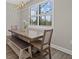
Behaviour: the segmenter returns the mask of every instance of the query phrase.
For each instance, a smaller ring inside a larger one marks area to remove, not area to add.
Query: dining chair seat
[[[34,47],[39,49],[40,51],[42,42],[41,40],[35,40],[37,41],[32,41],[31,43]],[[43,50],[49,47],[49,45],[43,45]]]
[[[38,48],[39,50],[41,46],[40,44],[42,44],[42,41],[38,40],[34,41],[31,42],[31,43],[33,46]]]

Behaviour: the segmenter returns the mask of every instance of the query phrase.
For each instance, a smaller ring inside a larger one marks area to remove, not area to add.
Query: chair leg
[[[51,59],[51,50],[49,46],[49,59]]]

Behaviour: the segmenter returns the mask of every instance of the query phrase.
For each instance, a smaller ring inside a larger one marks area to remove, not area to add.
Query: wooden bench
[[[10,36],[7,36],[7,43],[12,49],[19,57],[19,59],[25,59],[29,57],[32,57],[31,49],[31,45],[28,43],[24,41],[19,38]]]

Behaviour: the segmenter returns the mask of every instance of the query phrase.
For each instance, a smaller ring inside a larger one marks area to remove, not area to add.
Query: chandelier
[[[26,3],[27,2],[23,2],[22,0],[22,2],[16,5],[17,10],[18,9],[22,9],[21,8],[25,7]]]

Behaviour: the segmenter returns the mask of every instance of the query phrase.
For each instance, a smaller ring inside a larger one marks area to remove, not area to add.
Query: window
[[[33,25],[37,25],[37,17],[33,17],[35,16],[31,17],[31,24]]]
[[[37,6],[33,6],[31,9],[31,16],[34,16],[38,14],[38,8],[37,10],[38,7]]]
[[[31,7],[30,10],[31,8],[31,16],[30,19],[31,17],[30,21],[31,25],[50,25],[48,26],[52,25],[52,12],[53,8],[51,0],[47,0],[49,1],[45,1],[45,2],[40,4],[36,6],[36,5]]]

